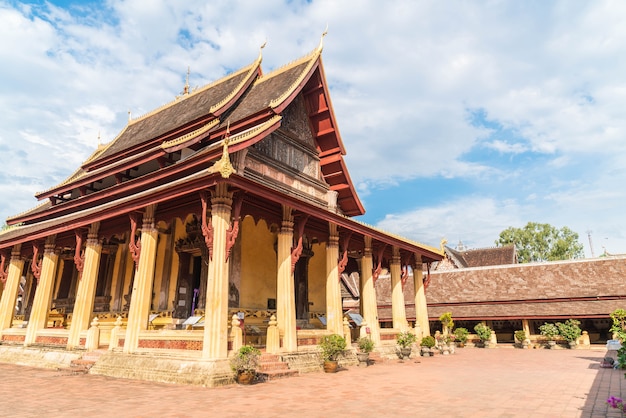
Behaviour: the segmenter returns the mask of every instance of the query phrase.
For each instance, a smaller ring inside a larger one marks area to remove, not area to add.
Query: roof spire
[[[130,122],[132,117],[131,116],[131,111],[129,108],[128,113],[128,121]]]
[[[98,140],[97,144],[98,150],[101,146],[101,140],[100,131],[99,129],[98,134],[97,140]]]
[[[186,82],[184,87],[183,94],[185,94],[185,95],[189,94],[189,83],[190,67],[188,66],[187,74],[186,78]]]
[[[323,40],[326,35],[327,35],[328,31],[328,22],[324,31],[321,36],[320,42],[318,47],[318,51],[321,52],[323,48]]]

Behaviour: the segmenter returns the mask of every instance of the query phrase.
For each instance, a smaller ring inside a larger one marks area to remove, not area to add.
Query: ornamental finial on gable
[[[189,94],[189,90],[190,88],[189,83],[190,67],[188,66],[187,74],[186,77],[186,81],[183,92],[184,95],[188,95]]]
[[[318,51],[321,52],[323,48],[323,40],[326,35],[327,35],[328,31],[328,22],[324,31],[321,36],[320,42],[318,47]]]

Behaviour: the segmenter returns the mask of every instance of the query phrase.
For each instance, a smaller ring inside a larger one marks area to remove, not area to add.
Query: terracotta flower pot
[[[242,371],[244,372],[239,372],[237,375],[237,383],[244,385],[248,385],[252,384],[253,381],[256,373],[248,371]]]
[[[323,368],[324,368],[324,372],[329,373],[336,373],[338,370],[338,362],[336,361],[325,360]]]

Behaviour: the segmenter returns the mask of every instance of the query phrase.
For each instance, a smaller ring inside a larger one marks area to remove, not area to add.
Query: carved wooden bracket
[[[2,253],[0,255],[0,282],[5,283],[7,279],[8,275],[8,265],[5,270],[6,257],[7,259],[6,254]]]
[[[129,214],[131,229],[129,245],[129,249],[131,253],[133,261],[135,262],[135,267],[137,271],[139,264],[138,263],[140,258],[141,252],[141,240],[135,242],[135,236],[137,228],[137,225],[139,221],[139,215],[135,213],[131,213],[133,214]]]
[[[405,258],[401,259],[401,275],[400,277],[402,289],[403,291],[407,280],[409,276],[408,263],[408,261],[405,256]]]
[[[33,244],[33,256],[31,264],[31,269],[35,278],[37,279],[37,283],[39,282],[39,278],[40,278],[43,259],[38,262],[37,261],[40,250],[39,245],[35,244]]]
[[[228,261],[231,251],[231,250],[235,243],[236,239],[238,235],[241,207],[243,202],[243,193],[239,193],[236,198],[233,205],[233,221],[231,225],[226,232],[226,254],[225,261]]]
[[[342,257],[338,264],[338,279],[340,280],[342,273],[344,272],[348,262],[348,247],[351,236],[351,233],[348,233],[344,238],[342,245],[343,253]]]
[[[429,261],[427,264],[427,276],[425,280],[423,280],[424,288],[424,290],[426,290],[430,282],[431,278],[430,271],[431,264]]]
[[[291,255],[291,273],[293,274],[295,271],[295,266],[300,257],[302,253],[303,247],[302,243],[304,230],[305,225],[310,215],[307,214],[300,218],[299,217],[297,228],[299,237],[297,246],[294,248],[292,248]]]
[[[82,231],[78,230],[75,230],[76,244],[74,259],[75,264],[77,269],[79,273],[79,281],[82,277],[82,273],[84,266],[85,257],[85,253],[82,249],[82,244],[83,238]]]
[[[373,271],[373,280],[375,286],[377,280],[379,276],[382,271],[382,265],[383,253],[386,246],[386,244],[382,244],[377,250],[376,255],[377,262],[377,266]]]
[[[200,194],[202,206],[202,210],[201,219],[202,217],[201,228],[202,232],[208,252],[209,256],[209,260],[212,260],[213,245],[214,235],[213,227],[211,222],[207,222],[207,217],[208,197],[206,192],[202,191]]]

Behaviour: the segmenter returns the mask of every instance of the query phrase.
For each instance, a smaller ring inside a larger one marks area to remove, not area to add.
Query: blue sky
[[[510,226],[521,227],[530,221],[568,227],[578,233],[589,258],[589,230],[595,253],[626,253],[626,188],[626,105],[626,3],[615,1],[529,1],[523,2],[407,1],[200,1],[135,0],[24,2],[0,1],[0,146],[4,163],[0,169],[0,217],[17,214],[38,204],[33,195],[60,182],[87,158],[99,142],[110,142],[126,123],[129,110],[136,117],[172,100],[182,90],[189,65],[191,86],[201,86],[254,61],[263,42],[263,70],[270,71],[315,49],[327,24],[329,33],[324,42],[323,60],[341,135],[347,150],[346,162],[368,213],[359,220],[436,247],[444,237],[453,247],[460,240],[471,248],[492,247],[500,232]]]

